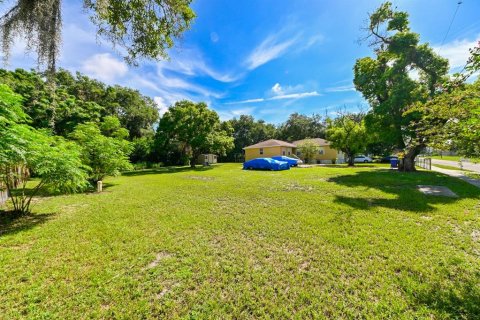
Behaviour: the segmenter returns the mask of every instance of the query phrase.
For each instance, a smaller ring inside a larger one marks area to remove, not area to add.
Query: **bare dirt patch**
[[[314,187],[311,186],[301,185],[297,183],[292,183],[284,185],[283,190],[284,191],[297,191],[310,192],[314,191]]]
[[[471,234],[472,240],[476,242],[480,242],[480,230],[473,230]]]
[[[187,176],[186,179],[196,180],[203,181],[211,181],[215,179],[213,177],[199,176]]]
[[[146,268],[147,269],[151,269],[157,267],[161,261],[167,258],[173,257],[172,256],[172,255],[166,252],[160,252],[156,254],[156,258],[151,263],[150,262]]]

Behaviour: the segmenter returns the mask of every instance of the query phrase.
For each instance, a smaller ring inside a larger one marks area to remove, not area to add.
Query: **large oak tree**
[[[216,153],[223,156],[234,147],[232,133],[233,129],[222,126],[218,115],[216,112],[208,108],[204,102],[196,103],[185,100],[176,103],[166,112],[160,120],[157,132],[157,145],[161,148],[170,148],[174,146],[179,149],[182,153],[190,158],[190,164],[193,168],[198,157],[201,153]]]
[[[384,141],[391,144],[397,148],[404,150],[405,154],[402,169],[406,171],[415,171],[414,159],[426,145],[427,141],[424,137],[418,135],[418,131],[414,124],[418,123],[421,113],[407,112],[415,103],[425,102],[435,97],[439,92],[438,88],[444,80],[448,70],[448,61],[436,54],[428,44],[421,44],[419,35],[410,30],[407,12],[394,11],[390,2],[385,2],[369,18],[369,23],[367,27],[367,38],[374,50],[374,57],[366,57],[357,60],[354,69],[355,76],[354,83],[357,90],[361,92],[370,104],[371,110],[367,116],[366,123],[370,130],[381,130],[380,135]]]

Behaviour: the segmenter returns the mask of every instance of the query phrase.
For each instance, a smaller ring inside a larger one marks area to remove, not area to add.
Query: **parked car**
[[[389,155],[391,156],[388,156],[381,158],[380,162],[385,163],[390,163],[392,159],[393,160],[398,160],[398,156],[393,155]]]
[[[257,158],[245,162],[243,165],[243,169],[246,170],[251,170],[255,169],[262,170],[271,170],[275,171],[282,170],[289,170],[291,166],[287,163],[289,162],[282,161],[278,161],[271,158]]]
[[[303,163],[301,160],[293,158],[294,157],[280,156],[273,156],[272,159],[279,161],[284,161],[286,162],[291,166],[289,167],[296,166],[299,164],[300,161],[300,164]]]
[[[359,156],[355,156],[354,161],[356,163],[367,163],[372,162],[372,158],[369,157],[364,155],[357,155]]]
[[[300,159],[297,155],[293,154],[288,157],[293,158],[297,160],[297,161],[298,166],[299,164],[303,164],[304,163],[303,160]]]

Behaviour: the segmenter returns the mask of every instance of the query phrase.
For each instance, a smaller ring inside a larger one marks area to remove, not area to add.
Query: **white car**
[[[373,161],[372,158],[369,157],[364,155],[357,155],[359,156],[355,156],[354,161],[356,163],[368,163]]]

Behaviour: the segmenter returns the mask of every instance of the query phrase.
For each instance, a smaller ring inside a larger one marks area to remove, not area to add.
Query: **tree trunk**
[[[191,168],[195,168],[196,164],[196,161],[198,157],[198,155],[193,155],[190,160],[190,166]]]
[[[354,166],[354,158],[353,156],[349,156],[348,162],[348,166]]]
[[[348,151],[344,153],[346,154],[348,161],[348,166],[351,167],[349,166],[354,166],[354,154],[350,152],[348,152]]]
[[[425,147],[422,145],[418,145],[409,149],[406,153],[403,159],[403,164],[402,162],[399,166],[399,171],[411,172],[416,171],[415,164],[415,159],[418,154],[420,154],[421,150]]]

